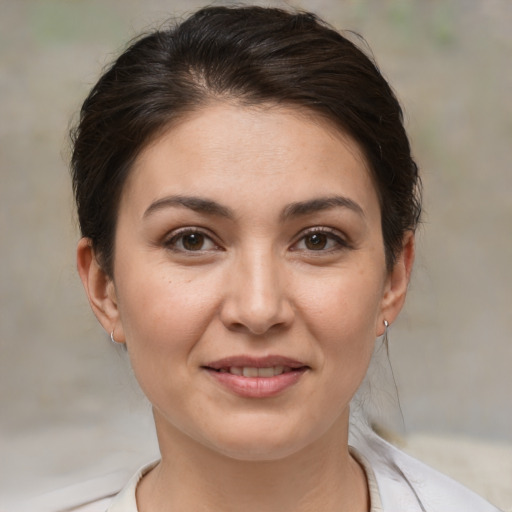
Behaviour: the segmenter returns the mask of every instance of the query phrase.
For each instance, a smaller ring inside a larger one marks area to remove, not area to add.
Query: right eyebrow
[[[214,201],[194,196],[173,195],[164,197],[153,202],[144,212],[143,217],[145,218],[156,212],[169,207],[182,207],[187,208],[199,213],[223,217],[232,220],[235,216],[232,210]]]

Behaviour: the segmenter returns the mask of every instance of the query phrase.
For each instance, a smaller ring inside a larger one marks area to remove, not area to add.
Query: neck
[[[263,510],[279,510],[283,512],[311,512],[321,510],[325,512],[367,512],[369,508],[368,489],[364,472],[348,452],[348,417],[343,428],[336,425],[320,439],[300,451],[281,459],[268,461],[253,461],[239,460],[226,456],[208,448],[179,431],[163,425],[164,421],[155,414],[155,418],[162,457],[162,462],[140,482],[137,491],[138,508],[143,512],[199,511],[203,510],[229,512],[235,511],[256,512]]]

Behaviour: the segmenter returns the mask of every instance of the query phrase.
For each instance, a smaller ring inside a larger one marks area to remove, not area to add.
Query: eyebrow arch
[[[211,200],[193,196],[187,196],[176,195],[172,196],[168,196],[154,201],[144,212],[143,217],[145,218],[154,213],[163,209],[171,207],[184,207],[200,213],[222,217],[230,219],[234,219],[234,214],[232,210],[216,202]]]
[[[306,215],[321,211],[341,207],[346,208],[353,211],[362,217],[365,218],[364,212],[361,206],[351,199],[343,196],[331,196],[327,197],[323,197],[301,202],[291,203],[285,207],[281,215],[283,220],[293,217],[305,216]]]

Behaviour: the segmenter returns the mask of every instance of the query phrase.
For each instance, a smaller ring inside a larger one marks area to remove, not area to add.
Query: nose
[[[241,255],[230,269],[226,281],[225,295],[220,314],[222,322],[228,329],[260,336],[276,330],[287,328],[292,322],[295,314],[290,299],[290,290],[285,281],[283,269],[276,256],[262,251],[253,251],[249,254]]]

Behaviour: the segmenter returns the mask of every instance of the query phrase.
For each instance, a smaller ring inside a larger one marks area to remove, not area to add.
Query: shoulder
[[[153,468],[159,462],[155,461],[144,466],[127,481],[129,473],[125,471],[120,471],[76,484],[42,495],[20,504],[15,508],[16,512],[63,512],[138,512],[136,501],[136,487],[142,476]]]
[[[374,472],[382,502],[384,512],[395,512],[399,510],[426,512],[466,511],[479,512],[499,512],[498,508],[490,504],[482,498],[462,485],[403,452],[373,433],[366,433],[355,442],[356,449],[367,459]]]
[[[132,477],[121,491],[111,502],[106,512],[138,512],[136,501],[136,491],[137,485],[142,477],[158,464],[159,461],[155,461],[144,466]]]
[[[36,510],[39,512],[104,512],[125,483],[128,475],[124,470],[80,482],[30,499],[22,503],[15,507],[16,512],[32,512]]]

